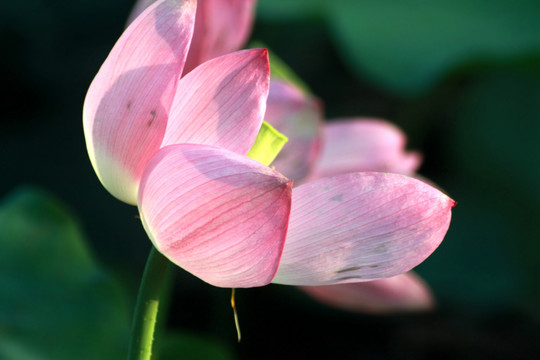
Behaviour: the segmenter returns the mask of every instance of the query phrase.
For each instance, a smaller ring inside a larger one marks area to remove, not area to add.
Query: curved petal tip
[[[292,285],[324,285],[368,281],[395,276],[408,271],[423,261],[436,249],[443,239],[450,224],[451,210],[455,202],[440,191],[418,180],[403,175],[380,173],[354,173],[319,180],[301,185],[294,189],[289,231],[280,267],[274,282]]]

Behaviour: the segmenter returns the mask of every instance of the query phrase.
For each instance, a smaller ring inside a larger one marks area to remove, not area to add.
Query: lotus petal
[[[351,172],[372,171],[390,172],[411,175],[419,166],[421,162],[421,154],[414,152],[405,152],[406,137],[397,127],[383,120],[358,118],[360,119],[340,119],[329,122],[323,129],[323,142],[321,154],[315,165],[311,178],[318,178]]]
[[[195,28],[192,45],[189,52],[184,73],[188,73],[200,64],[216,57],[221,56],[240,49],[246,42],[250,34],[254,18],[254,13],[256,0],[199,0],[197,10]]]
[[[157,249],[174,263],[209,283],[221,287],[249,287],[266,285],[273,279],[278,266],[286,235],[290,210],[291,182],[280,174],[252,159],[215,147],[191,144],[181,144],[164,147],[150,160],[143,175],[138,198],[141,218],[148,235]]]
[[[256,0],[198,0],[196,16],[195,30],[192,43],[186,63],[184,73],[188,73],[196,67],[204,62],[216,57],[221,56],[239,49],[245,44],[250,34],[253,23]],[[131,22],[156,0],[138,0],[128,18],[128,24]]]
[[[323,285],[374,280],[404,273],[420,263],[435,250],[442,240],[448,228],[454,201],[436,189],[418,180],[397,174],[373,173],[366,172],[349,174],[317,180],[294,188],[287,240],[278,272],[273,282],[291,285]]]
[[[243,155],[247,154],[255,140],[262,123],[268,94],[269,82],[269,73],[268,54],[266,49],[254,49],[240,51],[210,60],[195,69],[179,81],[177,90],[171,109],[168,123],[162,146],[181,143],[192,143],[218,146]]]
[[[319,286],[305,286],[300,288],[317,300],[325,304],[345,310],[349,311],[374,314],[385,314],[403,312],[414,312],[431,310],[434,306],[434,301],[432,293],[426,284],[419,276],[412,272],[402,274],[388,278],[366,282]]]
[[[89,156],[97,174],[106,189],[117,198],[130,204],[136,204],[137,191],[140,177],[146,163],[159,148],[165,132],[170,107],[173,99],[177,81],[182,71],[192,35],[195,16],[196,0],[163,0],[152,5],[132,23],[122,35],[103,64],[93,81],[86,96],[83,113],[84,130]]]

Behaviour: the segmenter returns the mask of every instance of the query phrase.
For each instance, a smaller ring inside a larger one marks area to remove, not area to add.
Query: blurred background
[[[172,331],[162,343],[163,359],[286,359],[291,358],[368,359],[537,359],[540,355],[540,161],[540,1],[468,0],[443,1],[413,0],[370,1],[366,0],[259,0],[252,40],[262,41],[284,60],[324,103],[326,118],[364,116],[384,118],[400,126],[409,138],[408,148],[422,151],[425,160],[419,172],[436,183],[458,202],[447,237],[437,251],[415,270],[431,285],[439,307],[429,314],[380,316],[355,314],[326,307],[292,287],[274,285],[237,291],[237,303],[244,340],[238,345],[229,303],[230,291],[212,287],[177,268],[166,327]],[[135,296],[150,244],[137,216],[137,209],[117,201],[102,188],[87,157],[82,128],[82,104],[89,84],[122,31],[133,0],[20,1],[5,2],[0,13],[0,110],[0,227],[0,297],[0,354],[7,359],[115,359],[123,353]],[[39,257],[31,258],[16,250],[13,238],[25,242],[30,231],[43,237]],[[65,270],[43,272],[46,261],[79,267],[69,280]],[[58,238],[66,239],[69,248],[55,251]],[[26,313],[17,315],[13,304],[24,304]],[[38,225],[21,220],[28,212]],[[72,344],[59,346],[60,338]],[[48,228],[51,221],[62,229]]]

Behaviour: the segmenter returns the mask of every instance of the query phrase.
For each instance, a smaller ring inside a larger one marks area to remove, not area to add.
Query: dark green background
[[[439,309],[432,314],[382,317],[352,314],[324,307],[291,287],[273,286],[238,291],[237,300],[244,341],[235,345],[235,332],[229,305],[229,291],[210,287],[178,269],[168,326],[181,332],[213,338],[238,359],[312,358],[359,359],[534,359],[540,356],[539,266],[540,244],[540,162],[540,1],[505,1],[353,1],[261,0],[252,39],[264,42],[288,64],[324,102],[326,117],[371,116],[386,118],[400,126],[409,136],[409,148],[422,151],[426,159],[419,173],[435,181],[458,202],[448,234],[438,251],[416,270],[433,286]],[[88,86],[122,29],[133,2],[125,0],[53,1],[22,0],[6,2],[0,14],[0,79],[3,90],[0,99],[0,197],[8,204],[8,195],[23,184],[38,185],[67,205],[85,234],[93,258],[113,275],[117,290],[124,293],[125,304],[114,295],[119,314],[129,313],[150,244],[136,216],[137,210],[116,200],[101,187],[87,157],[82,130],[82,104]],[[11,332],[9,318],[0,316],[0,335]],[[28,294],[38,305],[44,294],[29,286]],[[13,238],[8,231],[0,232],[0,247]],[[15,293],[6,283],[0,290],[0,298]],[[10,308],[0,308],[0,314],[9,314]],[[44,321],[42,332],[52,331]],[[4,278],[10,281],[3,264]]]

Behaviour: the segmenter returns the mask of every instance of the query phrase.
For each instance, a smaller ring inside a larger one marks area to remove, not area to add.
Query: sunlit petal
[[[139,209],[144,226],[155,247],[173,262],[212,285],[224,287],[245,287],[260,286],[269,283],[275,274],[281,255],[286,234],[290,209],[291,182],[280,174],[252,159],[218,148],[201,145],[183,144],[169,146],[162,149],[150,160],[142,178],[139,194]]]
[[[177,91],[172,105],[168,123],[162,146],[180,143],[189,143],[215,145],[244,155],[248,152],[256,138],[262,122],[266,106],[269,84],[269,73],[268,54],[265,48],[240,51],[217,58],[204,63],[179,81]]]
[[[158,150],[164,136],[169,111],[173,98],[177,80],[182,71],[193,31],[196,1],[192,0],[179,1],[175,0],[164,0],[154,4],[132,23],[120,38],[103,64],[89,88],[85,101],[83,115],[84,129],[89,155],[95,170],[103,184],[114,196],[127,203],[135,204],[139,180],[145,165],[149,158]]]
[[[452,208],[456,203],[439,191],[420,181],[402,175],[378,173],[354,173],[319,180],[301,185],[294,189],[290,223],[285,247],[279,270],[273,282],[294,285],[321,285],[372,280],[396,275],[408,271],[429,256],[441,242],[449,226]]]

